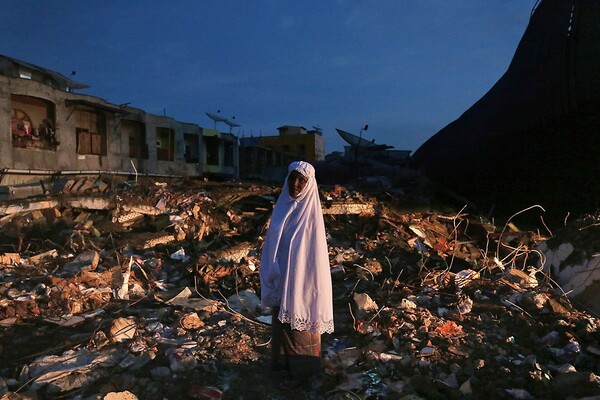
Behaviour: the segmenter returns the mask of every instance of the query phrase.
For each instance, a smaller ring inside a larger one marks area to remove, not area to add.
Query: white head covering
[[[306,162],[300,161],[291,163],[280,195],[272,213],[271,221],[262,251],[260,268],[261,290],[261,301],[264,306],[280,306],[279,318],[282,323],[290,323],[292,329],[321,333],[334,331],[331,276],[323,216],[319,196],[314,167]],[[297,171],[308,178],[307,184],[296,198],[290,197],[288,183],[289,174],[293,171]]]

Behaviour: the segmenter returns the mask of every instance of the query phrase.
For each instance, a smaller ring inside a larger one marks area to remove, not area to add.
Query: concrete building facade
[[[283,179],[287,172],[287,167],[291,161],[302,160],[315,163],[325,159],[324,151],[325,147],[324,139],[319,130],[306,131],[305,127],[285,125],[278,128],[279,135],[244,138],[240,138],[240,169],[242,177],[248,179],[260,179],[272,181],[278,181]]]
[[[325,157],[325,145],[323,136],[316,130],[307,131],[305,127],[285,125],[278,128],[279,134],[272,136],[261,136],[259,139],[260,145],[280,152],[289,154],[293,158],[306,161],[322,161]]]
[[[239,177],[239,144],[235,135],[202,128],[196,124],[177,121],[170,117],[151,114],[136,108],[112,104],[97,97],[72,92],[73,90],[87,87],[55,72],[4,56],[0,56],[0,128],[0,185],[20,184],[29,181],[38,181],[49,175],[69,173],[94,174],[102,173],[189,176],[216,175],[235,178]]]

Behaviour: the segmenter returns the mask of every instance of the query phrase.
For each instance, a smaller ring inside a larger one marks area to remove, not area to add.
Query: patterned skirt
[[[322,371],[321,350],[321,334],[304,331],[292,330],[289,324],[284,324],[278,318],[279,308],[274,306],[272,317],[272,351],[273,369],[278,370],[283,369],[289,371],[292,377],[296,379],[307,379],[319,377]]]

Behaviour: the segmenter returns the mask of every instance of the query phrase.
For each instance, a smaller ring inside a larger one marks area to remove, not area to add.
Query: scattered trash
[[[96,180],[73,180],[70,189],[45,204],[34,198],[16,207],[0,207],[0,308],[0,393],[26,392],[38,397],[119,399],[172,398],[218,399],[228,397],[257,398],[273,389],[269,379],[256,379],[257,374],[269,375],[271,309],[260,308],[260,250],[278,188],[257,184],[174,181],[141,184],[127,183],[124,191],[111,184],[98,191],[76,189]],[[415,199],[392,190],[370,197],[346,187],[322,188],[334,294],[335,333],[323,337],[324,378],[320,390],[329,399],[411,399],[481,397],[544,398],[582,398],[597,393],[600,387],[594,371],[600,371],[599,320],[584,310],[576,308],[547,274],[553,270],[572,285],[597,266],[593,256],[583,262],[578,245],[555,244],[537,232],[524,232],[513,224],[498,228],[481,217],[464,212],[410,211],[398,208],[399,197],[407,202]],[[586,254],[595,254],[591,240]],[[590,234],[591,229],[578,232],[577,237]]]

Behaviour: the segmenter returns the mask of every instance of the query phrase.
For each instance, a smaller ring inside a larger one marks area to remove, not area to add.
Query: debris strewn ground
[[[558,253],[557,232],[520,230],[513,220],[498,227],[468,210],[425,206],[430,201],[407,189],[367,194],[344,186],[322,186],[322,202],[325,216],[334,289],[335,333],[323,337],[324,376],[321,382],[292,392],[278,389],[279,376],[269,370],[269,310],[260,307],[260,250],[279,187],[239,182],[149,181],[113,183],[99,179],[58,183],[42,198],[0,203],[0,395],[4,399],[297,399],[580,399],[600,394],[600,325],[593,312],[569,300],[551,274],[560,275],[559,261],[545,259]],[[586,238],[593,234],[597,224],[586,225]]]

